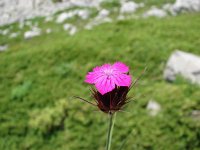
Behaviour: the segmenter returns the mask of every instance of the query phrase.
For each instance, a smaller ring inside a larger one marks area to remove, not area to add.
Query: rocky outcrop
[[[58,11],[75,6],[84,7],[98,7],[100,3],[103,0],[66,0],[60,3],[53,3],[52,0],[0,0],[0,26],[3,25],[31,18],[38,16],[48,16],[53,14]],[[83,13],[85,12],[80,12]],[[82,15],[84,14],[79,14]]]
[[[176,0],[175,4],[173,6],[174,11],[178,12],[183,10],[190,11],[200,11],[200,0]]]

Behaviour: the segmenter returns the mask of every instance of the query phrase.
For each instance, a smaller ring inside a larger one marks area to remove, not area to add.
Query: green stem
[[[113,114],[110,113],[109,116],[109,126],[107,140],[106,146],[106,150],[110,150],[111,147],[112,135],[114,125],[115,117],[115,113]]]

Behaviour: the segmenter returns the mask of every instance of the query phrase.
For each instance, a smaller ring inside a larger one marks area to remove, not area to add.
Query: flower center
[[[113,74],[113,70],[111,69],[108,69],[104,70],[104,72],[106,75],[107,77],[108,75],[108,78]]]

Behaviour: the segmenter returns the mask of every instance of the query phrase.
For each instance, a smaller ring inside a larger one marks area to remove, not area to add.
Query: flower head
[[[80,97],[75,97],[77,98],[99,108],[102,111],[106,113],[112,114],[122,109],[125,104],[128,103],[129,97],[127,97],[127,95],[131,87],[131,77],[129,74],[129,67],[124,64],[120,62],[117,62],[112,65],[110,64],[103,64],[105,65],[95,67],[92,72],[89,72],[86,76],[86,80],[84,81],[90,84],[94,84],[96,88],[91,88],[92,96],[96,102],[96,104],[95,104]]]
[[[110,92],[116,88],[116,86],[124,86],[129,87],[131,84],[131,77],[132,76],[128,75],[129,69],[129,67],[124,64],[120,62],[117,62],[112,65],[110,64],[103,64],[105,65],[95,67],[92,72],[89,72],[86,76],[86,80],[84,81],[90,84],[94,84],[98,92],[102,95],[106,94],[106,93]]]

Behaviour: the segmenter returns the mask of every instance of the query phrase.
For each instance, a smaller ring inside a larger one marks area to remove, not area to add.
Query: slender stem
[[[115,112],[114,114],[110,113],[109,116],[109,124],[108,133],[106,146],[106,150],[110,150],[111,147],[112,135],[114,125],[115,117]]]

